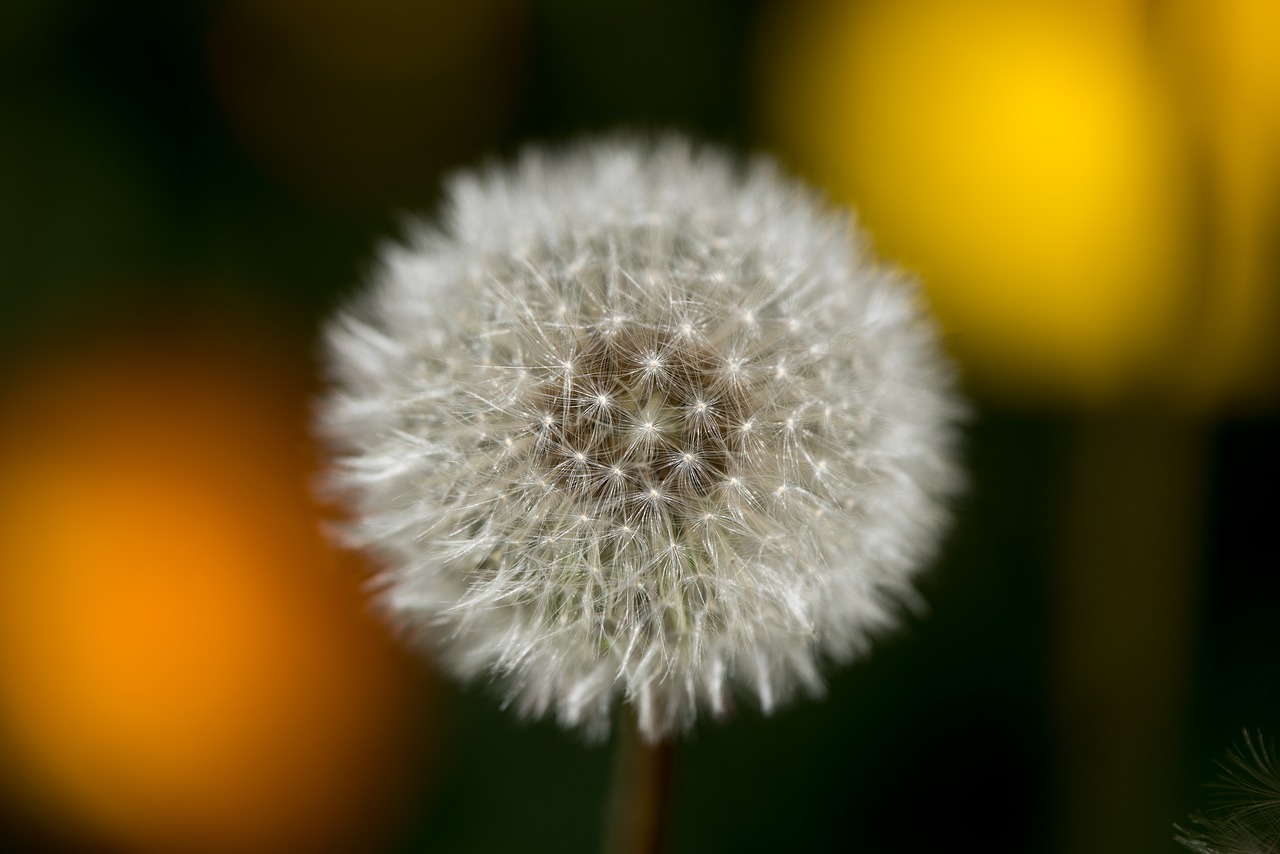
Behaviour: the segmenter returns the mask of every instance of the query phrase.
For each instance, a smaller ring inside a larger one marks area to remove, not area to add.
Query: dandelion
[[[642,736],[653,742],[690,727],[700,714],[724,715],[737,695],[752,695],[766,713],[801,690],[819,694],[825,660],[849,661],[917,601],[912,580],[936,549],[959,478],[954,456],[958,407],[951,372],[909,281],[869,259],[845,217],[832,213],[768,161],[743,165],[675,138],[651,143],[614,139],[555,153],[527,151],[514,166],[454,178],[440,224],[413,226],[406,244],[386,248],[370,289],[327,330],[335,386],[322,411],[322,429],[339,451],[333,482],[356,510],[346,538],[379,558],[381,600],[393,618],[430,636],[444,663],[464,680],[492,674],[516,709],[603,737],[619,700],[633,705]]]
[[[1244,749],[1230,752],[1219,780],[1212,785],[1221,790],[1223,796],[1218,805],[1207,813],[1194,813],[1190,819],[1190,830],[1175,825],[1176,840],[1190,850],[1207,854],[1275,854],[1280,851],[1280,772],[1269,753],[1260,733],[1255,742],[1246,730],[1244,734]]]

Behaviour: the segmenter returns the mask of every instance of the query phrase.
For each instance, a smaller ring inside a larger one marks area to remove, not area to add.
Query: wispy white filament
[[[1215,786],[1219,791],[1219,802],[1212,810],[1192,814],[1188,830],[1176,825],[1175,839],[1190,850],[1204,854],[1275,854],[1280,851],[1280,769],[1269,753],[1260,733],[1255,740],[1246,730],[1244,736],[1244,749],[1231,751]]]
[[[444,661],[462,677],[495,674],[519,711],[604,734],[618,698],[634,705],[645,737],[659,739],[691,725],[701,709],[723,714],[735,693],[752,693],[766,712],[801,688],[820,692],[822,660],[853,658],[914,599],[912,578],[935,550],[948,517],[943,504],[960,480],[953,457],[957,411],[950,371],[908,281],[868,259],[850,224],[764,160],[743,168],[722,154],[672,139],[652,144],[612,139],[559,153],[528,152],[513,166],[455,178],[439,225],[414,227],[406,244],[386,249],[369,293],[334,321],[327,334],[336,383],[322,414],[323,428],[340,449],[335,481],[357,510],[349,540],[380,558],[385,604],[399,619],[429,630]]]

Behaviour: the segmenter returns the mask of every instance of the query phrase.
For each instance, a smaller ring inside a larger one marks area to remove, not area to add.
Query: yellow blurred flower
[[[1280,379],[1280,258],[1275,239],[1280,233],[1280,4],[1270,0],[1171,0],[1161,21],[1160,46],[1169,75],[1178,87],[1208,186],[1202,215],[1209,224],[1211,242],[1205,266],[1205,292],[1197,325],[1197,357],[1189,367],[1189,392],[1209,404],[1222,400],[1247,403],[1274,398]]]
[[[976,387],[1010,399],[1105,403],[1186,382],[1184,361],[1195,336],[1204,302],[1204,256],[1188,135],[1172,81],[1162,71],[1133,17],[1103,11],[1097,4],[1018,3],[1013,0],[906,0],[854,4],[820,0],[765,29],[764,110],[769,132],[800,166],[857,209],[884,252],[919,273]]]

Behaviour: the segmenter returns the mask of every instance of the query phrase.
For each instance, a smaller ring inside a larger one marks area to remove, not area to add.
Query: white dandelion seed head
[[[1205,854],[1274,854],[1280,850],[1280,768],[1270,754],[1260,732],[1254,739],[1246,729],[1244,733],[1244,748],[1232,750],[1222,768],[1222,774],[1214,785],[1220,796],[1215,807],[1205,812],[1197,812],[1190,817],[1188,829],[1175,824],[1175,840],[1191,850]]]
[[[950,370],[910,283],[867,258],[849,223],[765,160],[741,167],[723,154],[671,139],[651,143],[614,138],[558,153],[529,151],[513,166],[454,178],[440,224],[415,227],[406,244],[386,249],[370,291],[327,330],[336,386],[322,409],[322,429],[339,450],[333,481],[355,506],[348,540],[380,558],[385,605],[399,620],[431,630],[442,660],[464,679],[493,673],[516,709],[603,736],[619,699],[634,706],[642,734],[654,741],[689,727],[701,711],[723,714],[735,693],[753,694],[766,712],[802,689],[819,693],[823,659],[847,660],[866,650],[870,637],[894,625],[948,520],[945,502],[960,480],[954,456],[958,407]]]

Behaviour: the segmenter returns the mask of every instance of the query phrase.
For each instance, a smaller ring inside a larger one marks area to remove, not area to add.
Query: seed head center
[[[728,477],[744,444],[738,425],[749,418],[749,394],[742,383],[725,383],[726,360],[710,348],[674,333],[657,336],[649,332],[643,345],[615,332],[607,323],[602,331],[587,333],[573,342],[573,358],[562,360],[558,374],[530,387],[524,402],[528,412],[557,414],[538,418],[541,434],[553,433],[551,440],[538,443],[533,454],[543,476],[595,503],[596,510],[606,513],[624,509],[629,502],[662,496],[670,507],[687,507],[692,500],[707,495],[714,483]],[[741,372],[743,359],[733,361],[733,372]],[[572,373],[562,367],[572,361]]]

